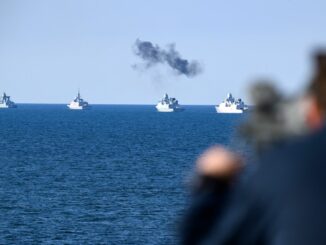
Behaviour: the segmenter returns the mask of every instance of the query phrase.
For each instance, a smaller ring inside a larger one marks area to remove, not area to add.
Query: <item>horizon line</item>
[[[128,103],[93,103],[89,103],[90,106],[95,105],[124,105],[147,106],[155,106],[156,104],[137,103],[132,103],[134,104]],[[15,102],[15,104],[20,105],[67,105],[67,103],[55,103],[37,102]],[[182,106],[217,106],[214,104],[182,104]]]

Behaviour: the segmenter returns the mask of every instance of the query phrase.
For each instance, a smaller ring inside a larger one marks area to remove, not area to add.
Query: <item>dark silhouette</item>
[[[324,123],[326,104],[326,55],[319,52],[316,58],[316,70],[309,89],[309,107],[306,114],[307,118],[307,125],[310,129],[310,133],[306,133],[305,136],[277,138],[280,143],[262,151],[256,163],[250,163],[251,169],[245,168],[239,175],[237,170],[232,176],[226,169],[231,165],[233,170],[237,162],[228,160],[227,165],[222,163],[231,158],[233,153],[229,152],[222,157],[217,154],[218,149],[208,151],[198,160],[197,169],[198,178],[202,180],[200,187],[194,194],[193,202],[186,215],[182,231],[182,244],[278,244],[296,245],[307,244],[326,244],[326,233],[324,229],[326,225],[326,130]],[[222,178],[225,171],[229,174]],[[210,181],[205,181],[208,177]]]

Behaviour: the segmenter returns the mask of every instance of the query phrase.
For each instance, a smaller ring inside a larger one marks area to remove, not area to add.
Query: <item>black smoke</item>
[[[163,49],[156,45],[155,45],[148,41],[142,41],[137,39],[134,46],[134,53],[139,57],[145,62],[145,67],[146,69],[158,64],[166,64],[170,67],[175,71],[176,71],[178,75],[184,75],[188,77],[193,77],[201,73],[202,69],[200,64],[196,61],[191,61],[191,62],[186,59],[181,58],[180,54],[175,50],[175,44],[170,44],[167,49]]]

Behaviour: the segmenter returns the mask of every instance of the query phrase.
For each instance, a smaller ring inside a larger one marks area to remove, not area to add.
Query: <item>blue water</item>
[[[32,243],[67,244],[177,244],[177,227],[187,201],[187,190],[185,181],[190,172],[199,153],[212,144],[223,144],[238,148],[234,137],[235,127],[242,119],[242,115],[226,115],[216,114],[213,106],[188,106],[183,113],[157,113],[152,106],[94,106],[90,111],[69,111],[62,105],[21,105],[15,110],[0,110],[0,244],[28,244]]]

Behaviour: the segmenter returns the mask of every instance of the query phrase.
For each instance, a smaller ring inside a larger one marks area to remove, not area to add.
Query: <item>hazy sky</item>
[[[244,96],[249,83],[253,78],[266,77],[276,80],[287,92],[298,90],[308,80],[310,72],[310,53],[315,47],[326,46],[326,1],[275,0],[271,1],[255,0],[238,1],[232,0],[114,0],[0,0],[0,91],[7,91],[16,102],[51,103],[68,103],[80,88],[82,94],[90,103],[121,104],[154,104],[166,92],[178,98],[181,104],[215,104],[224,98],[226,93],[230,91],[236,96]],[[140,61],[133,53],[133,44],[137,38],[150,41],[163,47],[170,43],[175,43],[177,49],[184,58],[198,60],[203,64],[204,72],[193,78],[177,76],[167,67],[159,66],[145,72],[135,71],[131,66]]]

